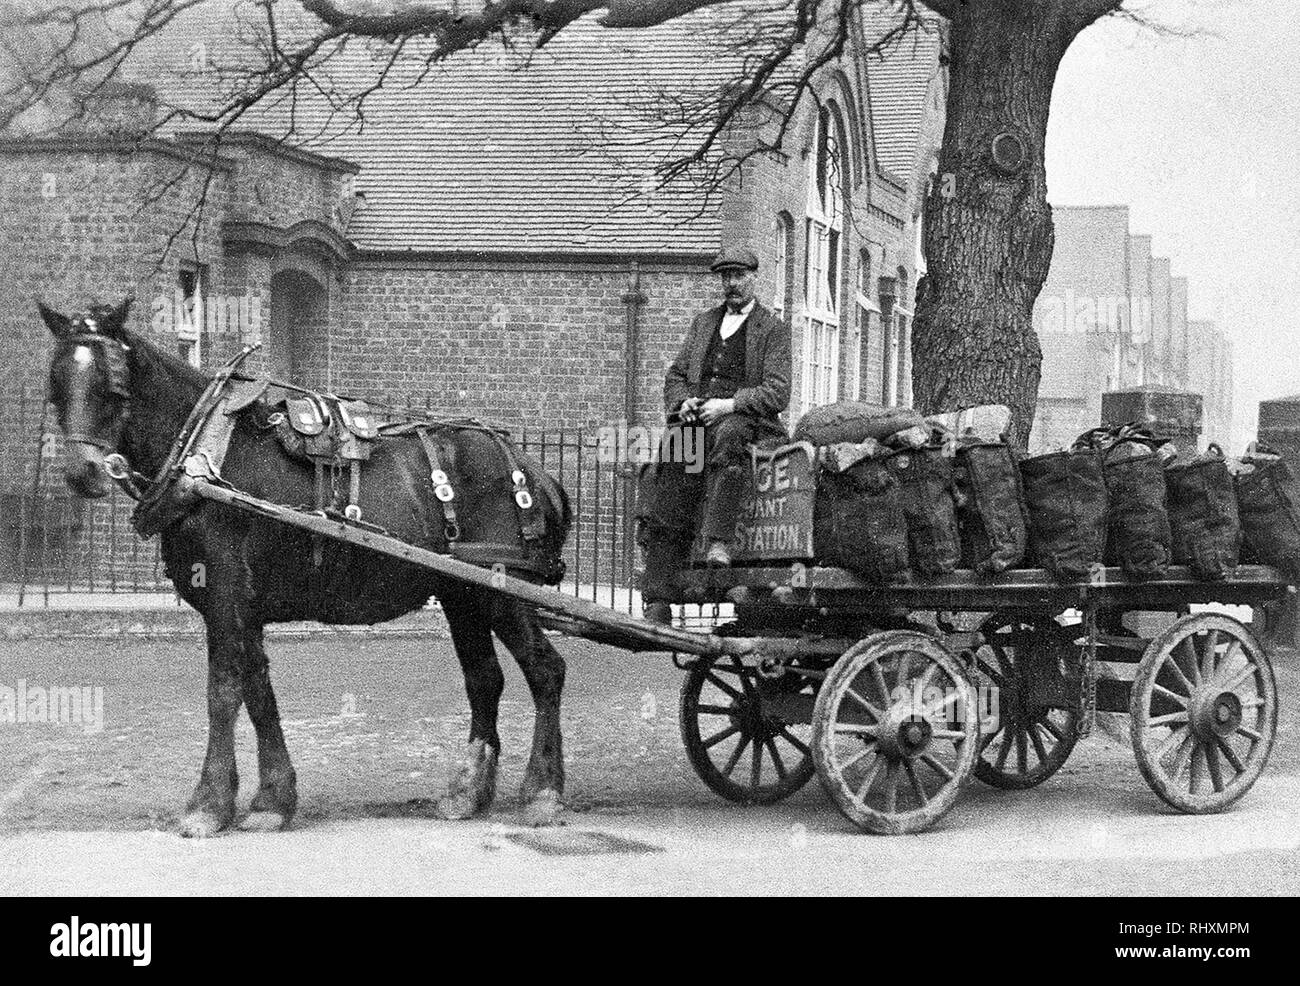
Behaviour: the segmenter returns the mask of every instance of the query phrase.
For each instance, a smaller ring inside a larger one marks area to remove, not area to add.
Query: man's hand
[[[670,424],[690,425],[699,423],[698,414],[700,406],[703,402],[701,398],[691,397],[682,401],[674,415],[670,417]]]
[[[706,401],[699,407],[699,416],[705,425],[712,425],[726,416],[735,412],[735,400],[730,398],[714,398]]]

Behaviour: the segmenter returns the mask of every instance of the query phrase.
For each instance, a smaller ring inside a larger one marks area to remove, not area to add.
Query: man
[[[790,400],[791,353],[790,330],[785,323],[755,301],[754,292],[758,259],[748,247],[724,248],[710,269],[720,275],[724,304],[695,316],[682,348],[666,374],[664,392],[669,428],[663,440],[646,547],[646,570],[642,587],[645,618],[666,625],[671,619],[672,578],[686,563],[695,534],[700,499],[706,500],[702,523],[709,565],[729,566],[731,545],[745,484],[749,445],[769,436],[787,437],[778,417]],[[704,471],[688,462],[683,450],[702,447],[690,441],[703,439]],[[694,429],[688,436],[681,429]]]

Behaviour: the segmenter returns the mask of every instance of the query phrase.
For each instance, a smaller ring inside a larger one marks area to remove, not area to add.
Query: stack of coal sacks
[[[817,490],[814,514],[814,550],[820,562],[844,567],[879,585],[940,577],[962,567],[986,576],[1027,564],[1042,568],[1062,582],[1090,581],[1106,566],[1119,567],[1127,579],[1139,581],[1167,578],[1171,565],[1186,565],[1194,579],[1230,579],[1241,557],[1276,567],[1300,582],[1300,483],[1295,466],[1266,447],[1253,445],[1242,460],[1231,460],[1213,443],[1204,454],[1182,455],[1148,426],[1136,423],[1091,430],[1068,448],[1026,458],[1004,440],[1010,416],[1006,406],[990,405],[926,418],[912,410],[843,401],[807,412],[793,437],[817,446]]]
[[[892,584],[947,575],[963,564],[988,573],[1016,565],[1024,556],[1026,537],[1017,470],[1010,450],[1000,439],[1010,415],[1005,407],[989,406],[926,419],[912,409],[888,408],[854,402],[842,402],[811,410],[799,421],[794,437],[818,446],[817,496],[814,514],[814,551],[822,562],[844,567],[877,584]]]

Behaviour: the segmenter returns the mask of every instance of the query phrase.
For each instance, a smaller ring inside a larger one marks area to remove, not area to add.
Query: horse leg
[[[496,597],[493,609],[493,629],[517,660],[530,689],[535,706],[535,721],[532,748],[521,791],[525,823],[534,827],[561,824],[561,802],[564,786],[564,770],[560,721],[561,696],[565,679],[565,662],[544,634],[533,613],[518,601],[504,597]]]
[[[236,608],[227,604],[219,604],[212,607],[205,616],[208,652],[207,700],[209,724],[208,747],[198,783],[180,825],[180,835],[200,838],[214,835],[230,825],[235,815],[235,800],[238,784],[234,744],[234,725],[243,699],[240,667],[250,636],[248,624],[241,619]]]
[[[286,745],[275,696],[269,674],[269,665],[262,637],[262,630],[259,626],[250,638],[241,671],[241,681],[245,704],[257,736],[259,768],[259,789],[251,803],[249,815],[238,824],[241,829],[256,831],[275,831],[287,828],[293,819],[297,805],[296,775]]]
[[[456,820],[468,818],[489,808],[494,798],[500,743],[497,727],[499,702],[504,686],[504,678],[491,637],[489,621],[478,601],[465,591],[451,591],[440,597],[458,659],[461,665],[471,709],[470,735],[464,759],[451,778],[448,792],[436,802],[437,813],[443,818]]]

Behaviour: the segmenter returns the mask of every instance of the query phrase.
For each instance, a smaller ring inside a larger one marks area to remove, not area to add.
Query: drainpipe
[[[626,309],[625,328],[625,372],[624,395],[624,419],[629,424],[633,423],[636,416],[636,393],[639,369],[638,365],[639,317],[640,308],[647,300],[646,295],[641,291],[640,282],[639,262],[634,260],[630,262],[628,289],[621,297]]]
[[[625,370],[623,416],[625,423],[630,427],[637,417],[636,398],[639,370],[638,352],[640,333],[640,310],[648,298],[641,290],[639,262],[633,259],[629,266],[628,288],[621,298],[625,306]],[[635,536],[635,505],[637,490],[637,470],[631,462],[622,461],[617,468],[623,480],[623,550],[622,555],[625,578],[629,590],[633,587],[636,557]]]
[[[892,376],[896,405],[901,397],[901,389],[897,384],[902,364],[901,341],[897,337],[893,314],[897,289],[897,279],[892,276],[880,276],[877,284],[881,321],[885,344],[882,351],[881,393],[880,398],[882,404],[889,404],[888,396],[891,389],[890,377]]]

